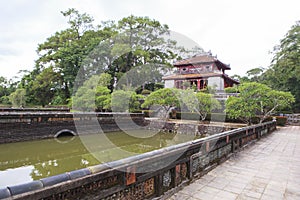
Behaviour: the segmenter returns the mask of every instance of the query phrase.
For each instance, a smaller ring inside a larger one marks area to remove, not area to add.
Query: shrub
[[[276,116],[277,125],[280,126],[285,126],[287,123],[287,117],[281,116]]]
[[[148,95],[152,92],[149,90],[145,89],[140,93],[143,95]]]

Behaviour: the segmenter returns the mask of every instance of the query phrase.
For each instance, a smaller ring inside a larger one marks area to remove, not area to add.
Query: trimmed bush
[[[281,116],[276,116],[277,125],[280,126],[285,126],[287,123],[287,117]]]
[[[148,95],[152,92],[149,90],[145,89],[143,90],[142,90],[141,94],[144,95]]]

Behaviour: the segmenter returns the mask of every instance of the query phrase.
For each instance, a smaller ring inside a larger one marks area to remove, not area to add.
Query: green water
[[[2,187],[29,182],[33,180],[37,180],[42,178],[99,164],[147,152],[164,147],[196,139],[194,136],[166,133],[156,133],[144,130],[142,131],[132,131],[128,133],[120,132],[115,132],[104,134],[99,134],[71,137],[65,137],[57,139],[49,139],[34,141],[5,144],[0,144],[0,187]]]

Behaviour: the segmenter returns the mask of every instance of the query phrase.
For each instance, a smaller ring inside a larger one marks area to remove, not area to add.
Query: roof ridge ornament
[[[202,56],[206,56],[204,55],[208,56],[212,56],[212,52],[211,51],[210,49],[208,52],[203,51],[203,52],[198,53],[192,56],[193,57]],[[217,57],[215,56],[213,56],[213,57]],[[184,60],[186,60],[185,58]],[[188,59],[188,58],[187,57],[187,59]]]

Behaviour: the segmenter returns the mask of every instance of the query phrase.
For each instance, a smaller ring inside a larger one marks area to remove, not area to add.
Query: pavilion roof
[[[227,75],[226,74],[214,73],[201,73],[203,74],[197,73],[193,73],[195,74],[174,74],[166,76],[165,76],[161,79],[166,80],[181,80],[196,79],[200,79],[212,77],[223,77],[225,79],[232,81],[234,83],[239,84],[239,82],[237,80],[233,79]]]
[[[225,64],[220,61],[214,56],[213,56],[210,54],[203,54],[199,55],[196,55],[190,58],[185,59],[178,61],[174,63],[174,66],[178,67],[182,66],[198,64],[207,63],[216,63],[216,64],[218,67],[226,70],[227,69],[231,69],[229,65],[227,64]]]
[[[174,74],[167,76],[165,76],[161,79],[166,80],[173,80],[184,79],[182,80],[186,79],[201,78],[205,78],[218,76],[222,76],[222,74],[216,73],[201,73],[203,74],[198,73],[194,73],[192,74]]]

